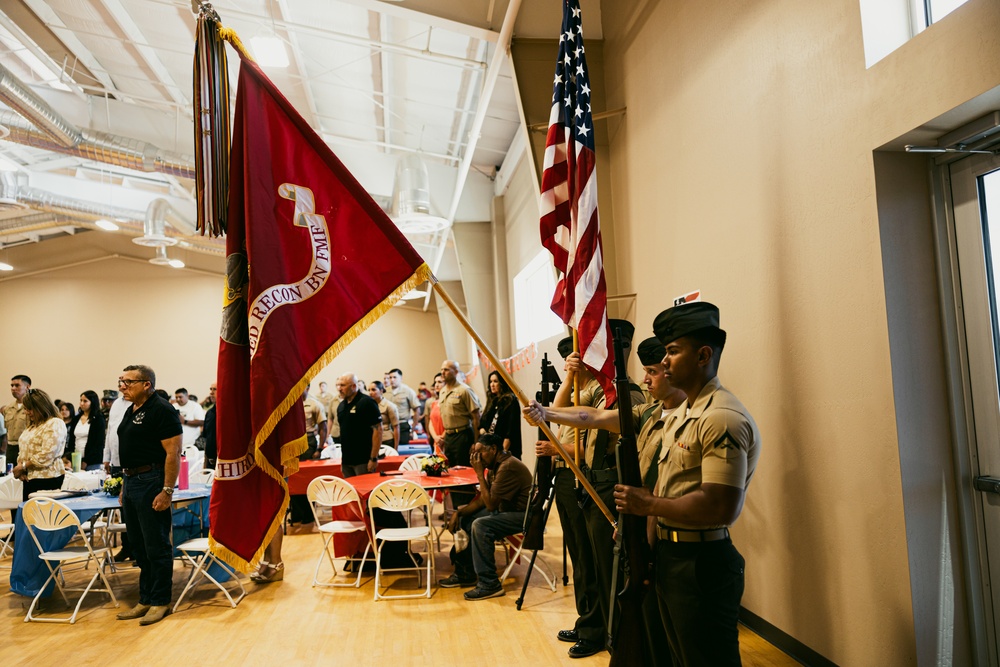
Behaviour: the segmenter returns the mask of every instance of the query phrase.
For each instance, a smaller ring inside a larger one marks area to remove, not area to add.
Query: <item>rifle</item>
[[[549,497],[552,478],[552,456],[537,457],[531,499],[525,512],[523,549],[536,551],[544,549],[544,504]],[[543,355],[541,367],[542,377],[537,399],[541,405],[548,406],[553,395],[561,383],[557,372],[548,360],[547,353]],[[539,428],[539,439],[547,439],[545,435]]]
[[[624,667],[649,664],[648,648],[642,611],[643,600],[652,586],[651,556],[647,536],[647,520],[644,516],[621,514],[617,525],[618,541],[616,548],[620,555],[624,551],[623,566],[624,584],[617,596],[620,618],[615,637],[609,624],[608,646],[612,649],[610,665]],[[616,447],[617,466],[620,484],[641,487],[642,483],[632,412],[631,397],[624,349],[629,343],[623,341],[619,326],[612,325],[615,357],[616,383],[621,434]]]

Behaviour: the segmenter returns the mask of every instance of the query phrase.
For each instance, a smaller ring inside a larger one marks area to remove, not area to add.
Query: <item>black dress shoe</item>
[[[558,631],[557,635],[557,639],[564,642],[576,643],[579,639],[578,631],[575,628],[570,630],[562,630]]]
[[[593,655],[604,650],[604,645],[599,642],[593,642],[586,640],[579,640],[569,649],[568,654],[570,658],[581,658]]]

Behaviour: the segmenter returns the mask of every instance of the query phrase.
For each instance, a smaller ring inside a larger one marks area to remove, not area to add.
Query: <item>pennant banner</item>
[[[242,53],[232,141],[225,286],[218,372],[218,460],[210,507],[212,552],[244,573],[255,566],[274,533],[280,529],[289,500],[284,476],[298,470],[297,456],[307,449],[301,397],[313,377],[368,326],[387,311],[403,295],[434,276],[389,218],[254,63]]]
[[[506,371],[510,374],[520,370],[530,364],[537,356],[537,348],[536,343],[532,342],[527,346],[508,358],[498,360],[503,366]],[[479,366],[481,366],[485,375],[489,375],[495,368],[482,351],[477,350],[479,361]],[[478,367],[473,369],[474,372]]]

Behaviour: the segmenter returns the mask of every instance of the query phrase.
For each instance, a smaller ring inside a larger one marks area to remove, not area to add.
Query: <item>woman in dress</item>
[[[427,428],[435,454],[439,456],[443,456],[443,441],[444,431],[443,420],[440,413],[440,406],[438,398],[441,390],[444,386],[443,377],[441,373],[437,373],[434,378],[432,392],[432,397],[428,399],[425,405],[424,413],[427,418]]]
[[[100,399],[92,389],[82,393],[80,397],[80,412],[68,430],[68,437],[65,450],[67,457],[74,452],[79,452],[81,456],[81,470],[96,470],[102,468],[103,453],[105,434],[105,420],[100,408]]]
[[[504,450],[509,452],[520,460],[522,452],[522,445],[520,425],[520,407],[515,396],[498,372],[494,369],[488,377],[489,395],[480,423],[480,433],[491,433],[502,439]]]
[[[29,494],[41,490],[52,490],[61,488],[64,476],[64,466],[61,458],[65,446],[67,429],[50,397],[41,389],[29,389],[23,400],[28,425],[19,438],[20,447],[17,466],[13,469],[13,475],[23,481],[23,500],[27,501]]]

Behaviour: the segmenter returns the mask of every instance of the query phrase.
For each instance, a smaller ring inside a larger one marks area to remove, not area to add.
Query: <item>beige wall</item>
[[[194,256],[185,258],[205,270],[177,270],[149,265],[145,260],[151,253],[132,244],[126,238],[92,232],[5,251],[5,260],[17,266],[57,266],[80,261],[79,266],[42,272],[28,277],[0,281],[0,297],[5,319],[0,331],[0,373],[5,381],[17,372],[31,376],[37,388],[43,388],[57,398],[76,400],[81,390],[113,388],[121,368],[130,363],[147,363],[157,372],[158,385],[170,392],[183,385],[202,399],[216,374],[222,277],[211,272],[221,260]],[[318,376],[332,384],[338,374],[353,370],[366,380],[380,379],[387,369],[399,366],[414,389],[421,380],[430,382],[445,355],[437,314],[395,307],[360,336]]]
[[[925,652],[923,616],[915,621],[910,570],[896,422],[913,416],[920,402],[895,403],[872,149],[1000,84],[1000,7],[993,0],[973,0],[868,71],[865,67],[857,0],[816,3],[766,0],[753,3],[639,3],[627,11],[604,11],[607,106],[627,106],[627,116],[609,122],[620,291],[639,291],[637,325],[641,332],[672,297],[695,288],[722,308],[722,323],[731,335],[719,374],[755,414],[764,438],[763,455],[734,539],[749,561],[744,606],[838,664],[909,664],[935,660]],[[919,614],[935,614],[920,594]],[[925,254],[918,269],[933,272]]]

